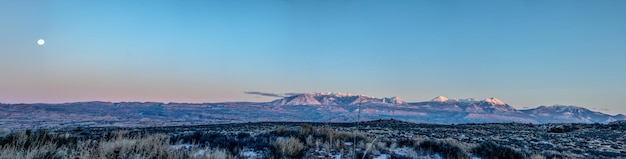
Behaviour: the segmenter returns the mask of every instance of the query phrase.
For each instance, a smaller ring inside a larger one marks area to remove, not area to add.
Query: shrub
[[[280,138],[276,140],[275,146],[278,151],[284,156],[292,157],[293,158],[297,158],[299,157],[303,154],[302,150],[304,149],[304,145],[301,141],[296,138],[292,137],[287,137],[289,138]]]
[[[11,130],[7,128],[3,128],[1,129],[0,130],[0,139],[2,139],[6,137],[10,134],[11,134]]]
[[[251,136],[249,133],[245,133],[241,132],[237,134],[237,139],[242,139],[247,138]]]
[[[551,133],[566,133],[571,132],[577,130],[578,130],[578,128],[573,126],[563,125],[564,126],[559,126],[551,128],[546,132]]]
[[[306,145],[309,146],[314,146],[314,140],[312,135],[310,135],[304,140],[306,141]]]
[[[191,134],[187,133],[180,135],[173,136],[170,138],[171,144],[176,144],[174,143],[180,142],[189,144],[193,143],[204,144],[205,141],[201,141],[201,139],[204,134],[202,131],[195,131],[195,132]]]
[[[298,136],[299,134],[299,130],[291,130],[286,127],[281,125],[282,126],[278,126],[275,131],[270,132],[272,135],[285,137]]]
[[[482,158],[493,159],[501,158],[516,159],[522,159],[525,157],[521,153],[510,148],[509,147],[501,146],[491,142],[486,142],[488,143],[484,143],[480,144],[477,148],[472,149],[472,153]]]
[[[335,136],[337,140],[338,139],[342,141],[352,141],[354,140],[354,136],[353,134],[349,132],[339,131],[340,132],[335,132]],[[362,138],[359,138],[359,141],[362,141]]]
[[[308,137],[309,135],[313,135],[315,132],[315,128],[313,126],[306,124],[308,125],[302,125],[299,130],[299,136],[302,137]]]
[[[317,135],[315,135],[321,137],[325,139],[325,141],[329,141],[331,142],[335,139],[336,139],[337,134],[333,129],[326,127],[319,129],[319,134]]]
[[[203,155],[202,153],[202,157],[209,159],[230,159],[234,158],[230,153],[223,149],[206,149],[204,153]]]
[[[400,138],[402,139],[398,139],[396,143],[398,147],[413,147],[415,145],[416,141],[408,138]]]
[[[444,157],[445,158],[458,158],[456,159],[465,158],[470,158],[470,156],[468,155],[459,147],[446,142],[437,142],[430,140],[422,142],[417,147],[423,150],[424,150],[438,153]]]
[[[356,158],[359,159],[371,159],[374,158],[370,155],[365,154],[365,152],[363,152],[359,151],[358,153],[357,151]]]
[[[270,143],[270,141],[272,141],[271,137],[267,136],[269,134],[259,134],[261,135],[246,137],[248,138],[240,139],[236,140],[236,141],[238,144],[237,148],[230,151],[234,152],[239,150],[237,149],[247,148],[251,148],[256,150],[260,150],[272,148],[273,147]]]
[[[288,128],[282,125],[281,125],[277,127],[276,130],[277,133],[282,133],[289,130]]]

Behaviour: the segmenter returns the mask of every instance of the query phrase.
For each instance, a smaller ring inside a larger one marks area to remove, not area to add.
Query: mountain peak
[[[484,101],[488,103],[490,103],[496,105],[506,105],[506,103],[496,98],[492,97],[490,98],[486,98]]]
[[[449,99],[443,96],[438,96],[434,98],[430,101],[435,102],[445,102],[449,100]]]
[[[398,97],[393,96],[395,97],[387,98],[383,98],[383,103],[398,104],[403,104],[407,103],[400,98]]]
[[[331,96],[342,97],[353,96],[353,94],[352,93],[348,93],[336,92],[337,93],[333,92],[323,92],[319,93],[312,93],[310,94],[321,95],[327,95]]]

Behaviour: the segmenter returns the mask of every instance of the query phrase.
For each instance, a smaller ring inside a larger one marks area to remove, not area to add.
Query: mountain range
[[[335,109],[344,110],[348,112],[356,105],[362,106],[362,115],[367,119],[373,119],[377,117],[381,117],[396,118],[408,121],[430,123],[443,123],[447,124],[456,123],[511,122],[536,123],[606,123],[619,120],[626,120],[626,116],[621,114],[617,115],[610,115],[598,112],[595,112],[585,108],[576,106],[565,106],[561,105],[545,106],[524,110],[518,110],[506,103],[496,98],[487,98],[482,100],[478,100],[473,98],[461,99],[450,99],[443,96],[438,96],[429,101],[417,102],[406,102],[397,97],[387,98],[378,98],[362,95],[356,95],[337,93],[306,93],[276,100],[271,102],[271,105],[283,107],[294,106],[324,106]]]
[[[137,126],[182,125],[237,122],[280,121],[342,122],[349,122],[382,119],[396,119],[420,123],[449,124],[511,122],[540,124],[545,123],[606,123],[626,119],[625,115],[611,115],[592,111],[583,107],[558,105],[550,106],[540,106],[532,109],[518,110],[506,103],[496,98],[488,98],[481,100],[471,98],[465,99],[451,99],[441,96],[436,97],[429,101],[417,102],[407,102],[397,97],[383,98],[345,93],[306,93],[286,97],[268,102],[235,102],[213,103],[168,103],[146,102],[83,102],[56,104],[0,104],[0,125],[17,128],[40,127],[95,126]]]

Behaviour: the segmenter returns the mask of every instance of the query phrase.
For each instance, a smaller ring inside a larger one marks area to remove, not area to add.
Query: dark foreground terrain
[[[126,128],[102,127],[26,130],[13,131],[5,128],[0,131],[0,158],[139,158],[354,158],[482,158],[626,158],[626,122],[617,122],[606,124],[525,124],[513,123],[448,125],[418,124],[392,120],[377,120],[367,122],[351,123],[270,122],[160,127]]]

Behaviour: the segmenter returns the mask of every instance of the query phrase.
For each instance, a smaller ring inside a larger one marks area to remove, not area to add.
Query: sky
[[[626,1],[613,0],[599,1],[537,1],[533,0],[489,1],[428,1],[398,0],[394,1],[362,0],[297,0],[173,1],[158,0],[132,1],[121,0],[69,1],[22,0],[0,2],[0,103],[53,103],[89,101],[221,102],[226,101],[270,101],[278,98],[257,94],[266,93],[347,92],[380,97],[396,96],[408,101],[425,101],[441,95],[451,98],[482,98],[495,97],[519,109],[558,104],[575,105],[610,114],[626,113],[626,9]],[[45,45],[37,45],[37,39],[45,39]]]

